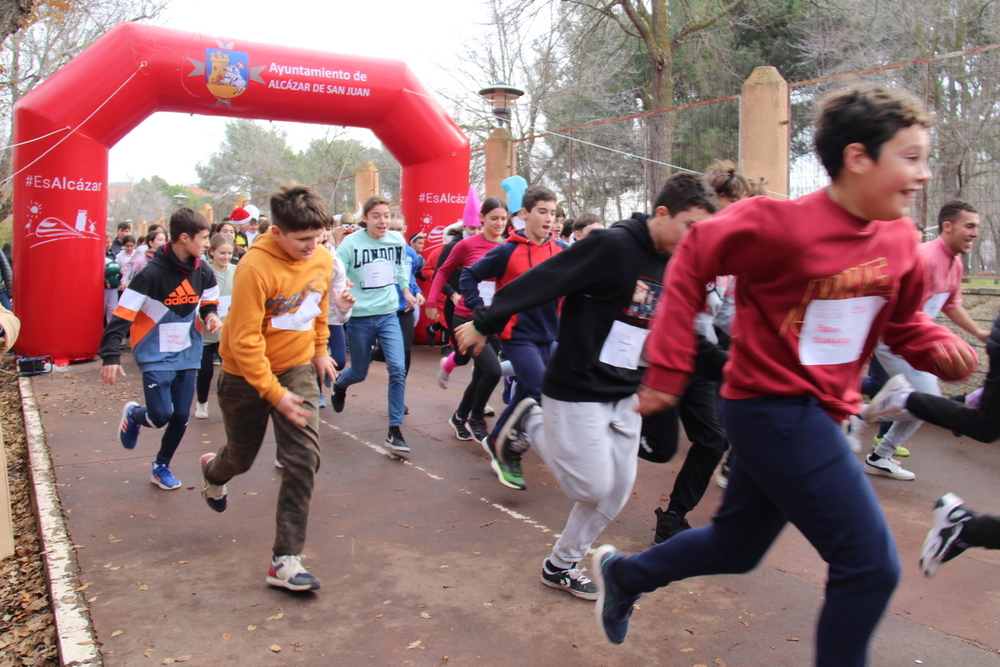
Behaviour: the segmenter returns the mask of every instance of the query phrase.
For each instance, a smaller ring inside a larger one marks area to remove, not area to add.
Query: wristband
[[[478,329],[473,322],[472,327],[472,328],[475,333],[480,336],[487,336],[484,334],[478,330]]]

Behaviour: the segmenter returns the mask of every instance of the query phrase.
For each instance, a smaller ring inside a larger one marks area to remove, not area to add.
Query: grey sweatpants
[[[543,395],[544,414],[529,417],[525,424],[531,446],[541,457],[555,476],[565,494],[575,502],[561,536],[554,545],[550,561],[558,568],[568,568],[581,561],[606,526],[624,507],[630,495],[636,475],[641,419],[635,409],[639,403],[634,395],[616,402],[600,403],[577,403],[560,401]]]
[[[914,369],[905,359],[891,352],[887,345],[881,342],[876,347],[874,354],[890,377],[903,373],[916,391],[938,396],[942,395],[937,377],[930,373]],[[908,419],[900,415],[882,440],[876,448],[875,454],[880,457],[887,458],[892,456],[898,446],[902,445],[913,435],[923,422],[911,415]]]

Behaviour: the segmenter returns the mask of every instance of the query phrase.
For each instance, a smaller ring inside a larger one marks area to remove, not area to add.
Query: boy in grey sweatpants
[[[502,331],[513,315],[564,296],[557,348],[547,367],[542,386],[544,417],[537,401],[528,397],[515,406],[496,439],[496,456],[502,463],[520,456],[529,446],[537,451],[555,475],[565,494],[575,502],[562,535],[543,565],[541,583],[590,601],[597,598],[597,587],[577,566],[595,539],[626,504],[635,478],[641,421],[635,395],[642,376],[640,359],[647,330],[655,310],[667,261],[690,225],[713,214],[716,206],[715,194],[700,175],[674,174],[655,200],[653,216],[637,215],[606,230],[598,230],[531,269],[496,292],[490,308],[476,308],[472,320],[454,331],[459,350],[479,353],[488,336]]]

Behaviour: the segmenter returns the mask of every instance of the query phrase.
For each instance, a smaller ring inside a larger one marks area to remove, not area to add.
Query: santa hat
[[[236,224],[243,224],[248,222],[252,219],[256,219],[260,217],[260,213],[257,207],[249,204],[241,208],[234,209],[230,217],[231,221]]]

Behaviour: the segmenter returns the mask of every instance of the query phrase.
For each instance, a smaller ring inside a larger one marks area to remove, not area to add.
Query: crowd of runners
[[[512,188],[451,228],[438,248],[424,248],[424,233],[406,234],[406,222],[387,199],[375,196],[364,202],[359,221],[331,214],[321,197],[305,186],[284,187],[269,199],[269,218],[248,204],[214,228],[190,207],[174,212],[167,227],[135,240],[126,222],[109,242],[101,378],[114,385],[126,339],[143,378],[144,403],[129,401],[122,410],[118,439],[133,450],[145,428],[162,430],[150,480],[163,490],[182,486],[169,467],[190,418],[208,419],[213,388],[227,436],[222,450],[201,456],[203,498],[215,512],[227,510],[227,483],[253,466],[270,420],[274,428],[281,482],[268,584],[298,591],[317,590],[321,582],[301,564],[310,503],[320,459],[319,410],[350,411],[347,388],[366,379],[373,358],[388,368],[385,450],[399,459],[412,455],[405,435],[406,385],[415,328],[423,309],[429,343],[444,345],[436,382],[446,389],[457,367],[472,364],[471,378],[453,412],[441,416],[459,440],[480,442],[500,485],[526,490],[522,458],[530,449],[542,458],[573,505],[558,539],[541,562],[541,583],[597,603],[598,623],[610,642],[623,642],[639,595],[691,576],[745,572],[755,567],[788,521],[802,532],[831,568],[816,634],[816,665],[863,666],[870,637],[901,575],[895,543],[866,473],[903,481],[915,479],[900,461],[906,441],[923,419],[986,442],[1000,438],[1000,365],[976,394],[944,399],[936,381],[966,378],[978,367],[973,347],[932,320],[940,313],[986,344],[990,359],[1000,350],[1000,318],[991,333],[980,328],[961,305],[962,259],[980,232],[976,207],[956,199],[940,208],[937,237],[921,245],[908,208],[929,177],[930,119],[920,103],[902,91],[861,85],[824,98],[816,124],[815,152],[832,180],[829,186],[793,201],[771,198],[727,162],[715,162],[702,174],[676,173],[665,182],[648,211],[610,225],[590,213],[568,221],[555,193],[544,187]],[[657,508],[651,549],[629,557],[594,543],[631,497],[639,457],[666,462],[676,450],[680,423],[691,443],[664,508]],[[929,577],[969,546],[1000,548],[1000,519],[970,512],[954,493],[939,500],[920,564]],[[692,529],[686,518],[715,476],[725,496],[710,524]],[[889,425],[858,460],[865,421]]]

